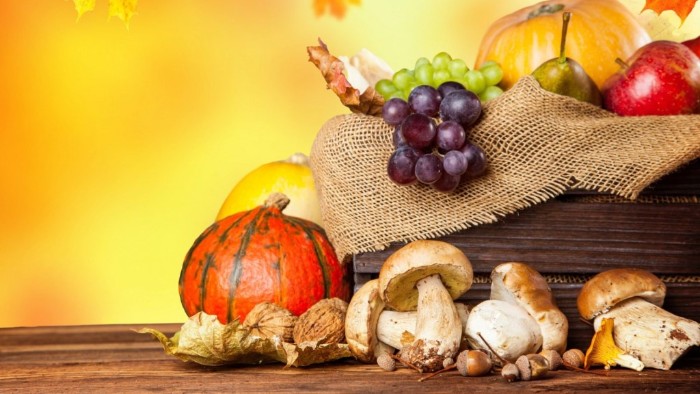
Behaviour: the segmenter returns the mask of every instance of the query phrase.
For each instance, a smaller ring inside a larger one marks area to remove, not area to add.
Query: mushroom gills
[[[680,317],[638,297],[633,297],[618,304],[608,312],[596,317],[594,324],[597,331],[603,318],[614,318],[614,339],[616,344],[626,352],[640,359],[645,367],[666,370],[670,369],[674,362],[692,347],[700,345],[700,324],[692,320]]]

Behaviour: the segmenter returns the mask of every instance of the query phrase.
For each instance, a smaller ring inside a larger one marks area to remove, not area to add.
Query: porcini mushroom
[[[345,322],[345,335],[348,346],[353,355],[359,360],[366,363],[374,362],[379,355],[385,353],[394,352],[391,347],[379,341],[376,330],[380,314],[384,308],[384,303],[378,293],[378,281],[375,279],[367,282],[354,294],[348,306]]]
[[[395,349],[399,349],[413,342],[417,317],[417,312],[399,312],[384,309],[384,303],[378,295],[378,280],[374,279],[367,282],[356,292],[348,306],[348,310],[345,320],[345,337],[351,351],[358,360],[368,363],[372,362],[382,354],[391,352]],[[466,325],[469,311],[466,305],[456,302],[455,307],[460,317],[463,332]],[[462,338],[462,347],[466,348],[466,339]]]
[[[661,309],[666,293],[666,286],[660,279],[650,272],[640,269],[626,268],[609,270],[598,274],[585,283],[577,299],[578,310],[582,317],[588,320],[594,319],[594,326],[598,331],[602,325],[603,319],[614,318],[613,338],[616,344],[627,353],[639,359],[645,367],[668,370],[674,362],[693,346],[700,345],[700,324],[692,320],[683,318]]]
[[[534,319],[541,328],[542,350],[554,350],[561,354],[566,350],[568,331],[568,321],[564,313],[557,307],[550,288],[542,275],[527,264],[515,262],[502,263],[493,269],[491,275],[492,282],[490,299],[503,301],[518,305],[526,310]]]
[[[531,315],[519,306],[499,300],[486,300],[477,305],[470,311],[466,332],[471,348],[482,350],[491,355],[493,363],[500,366],[503,364],[502,359],[513,363],[519,356],[536,352],[542,345],[542,336],[540,327]]]
[[[417,312],[402,312],[385,310],[380,313],[376,329],[378,340],[396,349],[400,349],[404,346],[411,343],[415,338],[415,330],[417,318]],[[454,303],[462,324],[462,333],[464,334],[468,318],[469,312],[467,306],[461,303]],[[462,335],[460,349],[466,349],[467,345],[466,336]]]
[[[379,291],[385,305],[396,311],[417,311],[417,316],[414,341],[400,350],[399,356],[404,362],[424,371],[435,371],[442,368],[444,359],[449,358],[456,359],[459,350],[462,334],[462,324],[453,301],[465,292],[471,287],[473,276],[471,264],[467,258],[459,249],[445,242],[432,240],[420,240],[411,242],[395,252],[385,261],[379,275]]]

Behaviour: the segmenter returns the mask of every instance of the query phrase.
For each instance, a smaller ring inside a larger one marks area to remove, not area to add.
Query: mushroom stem
[[[384,310],[379,316],[377,327],[377,336],[380,341],[396,349],[400,349],[405,346],[413,342],[415,338],[414,334],[416,326],[417,312],[404,312],[390,311]]]
[[[416,285],[418,293],[417,308],[417,316],[415,338],[413,343],[401,349],[400,356],[406,363],[414,365],[423,371],[435,371],[443,368],[443,361],[447,358],[456,358],[458,352],[462,334],[462,326],[459,315],[450,295],[443,284],[439,275],[435,274],[419,280]]]
[[[614,318],[613,338],[616,344],[624,351],[639,359],[645,367],[666,370],[670,369],[674,362],[692,347],[700,345],[700,324],[692,320],[677,316],[639,297],[634,297],[615,305],[610,311],[599,316],[595,320],[594,324],[597,331],[605,318]]]
[[[400,349],[414,341],[416,328],[417,312],[403,312],[384,310],[379,316],[377,324],[377,338],[382,342],[396,349]],[[468,347],[465,331],[469,312],[467,306],[461,303],[456,303],[455,307],[459,316],[462,326],[462,337],[460,346],[460,350]]]

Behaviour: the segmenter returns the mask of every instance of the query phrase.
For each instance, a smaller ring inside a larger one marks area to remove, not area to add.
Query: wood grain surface
[[[376,365],[365,365],[349,360],[303,368],[285,368],[280,364],[256,366],[205,367],[180,361],[164,354],[160,346],[150,336],[133,332],[144,325],[114,325],[110,326],[82,326],[0,329],[0,392],[39,392],[43,393],[74,392],[254,392],[325,392],[372,393],[379,392],[402,393],[427,392],[559,392],[623,392],[646,391],[669,392],[696,392],[700,384],[700,359],[695,352],[683,359],[670,371],[646,370],[639,372],[622,369],[614,369],[604,376],[568,371],[555,371],[547,378],[539,381],[506,383],[496,374],[480,378],[465,378],[453,371],[422,382],[417,382],[421,376],[411,370],[401,369],[391,373],[382,371]],[[180,327],[175,324],[161,325],[146,325],[172,334]]]
[[[551,201],[506,217],[496,223],[483,225],[438,238],[459,247],[469,258],[476,274],[489,274],[496,265],[509,261],[518,261],[530,264],[541,273],[576,274],[594,274],[606,269],[618,267],[635,267],[649,270],[657,274],[700,275],[700,204],[642,204],[620,203],[586,203]],[[388,256],[403,245],[398,244],[381,251],[354,255],[353,265],[355,273],[377,273]]]

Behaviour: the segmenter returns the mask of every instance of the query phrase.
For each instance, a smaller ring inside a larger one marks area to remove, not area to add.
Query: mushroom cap
[[[470,312],[467,324],[466,333],[470,344],[473,349],[479,349],[491,354],[490,348],[502,358],[510,362],[515,361],[519,356],[535,352],[542,346],[542,337],[540,327],[531,315],[521,307],[501,300],[486,300],[474,307]],[[502,365],[502,361],[495,356],[491,356],[495,365]]]
[[[377,322],[384,307],[384,303],[379,296],[378,289],[378,281],[375,279],[367,282],[356,292],[348,305],[347,312],[345,319],[345,336],[350,350],[357,359],[366,363],[371,363],[376,359],[375,350],[379,343],[376,332]]]
[[[562,354],[566,349],[568,330],[568,321],[565,314],[558,308],[552,294],[551,290],[543,276],[529,265],[516,262],[510,262],[501,264],[494,268],[491,274],[492,281],[490,298],[504,301],[521,306],[534,318],[541,328],[543,340],[542,347],[546,350],[552,349]]]
[[[442,282],[452,298],[456,299],[467,291],[471,287],[473,279],[473,273],[471,264],[466,256],[457,248],[449,243],[433,240],[418,240],[407,244],[392,254],[384,263],[379,275],[379,292],[386,306],[398,311],[411,311],[417,309],[418,291],[415,284],[420,280],[431,275],[439,274]]]
[[[634,297],[639,297],[657,306],[662,306],[666,292],[666,286],[660,279],[649,271],[633,268],[620,268],[602,272],[596,275],[584,284],[577,298],[577,305],[580,315],[585,319],[590,320],[601,314],[608,312],[614,306],[624,300]]]

